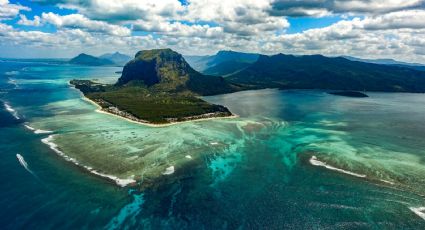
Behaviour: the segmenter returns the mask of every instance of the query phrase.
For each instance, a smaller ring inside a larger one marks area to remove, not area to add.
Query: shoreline
[[[104,110],[99,104],[92,100],[88,98],[81,92],[83,100],[88,102],[96,106],[97,109],[95,111],[99,113],[110,115],[120,118],[133,123],[143,125],[145,126],[158,128],[161,127],[166,127],[179,124],[190,122],[194,122],[211,120],[216,119],[231,119],[239,117],[238,115],[232,114],[231,116],[215,117],[201,118],[189,120],[179,121],[161,124],[157,124],[145,122],[136,121],[123,116],[118,115]],[[198,115],[201,116],[203,115]]]

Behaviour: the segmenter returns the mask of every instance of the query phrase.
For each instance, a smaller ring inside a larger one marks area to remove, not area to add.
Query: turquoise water
[[[72,229],[79,228],[102,229],[203,229],[327,229],[423,229],[425,225],[425,185],[424,157],[425,153],[425,94],[370,93],[370,98],[349,98],[329,95],[321,91],[280,91],[272,89],[206,97],[208,101],[227,106],[239,118],[189,122],[166,127],[156,128],[135,124],[113,116],[96,112],[96,107],[83,99],[80,93],[67,84],[72,78],[89,79],[110,83],[118,78],[116,67],[83,67],[36,62],[20,62],[2,61],[0,65],[0,92],[3,105],[0,112],[0,176],[3,184],[0,196],[0,226],[4,229]],[[18,160],[16,154],[21,154],[24,162]]]

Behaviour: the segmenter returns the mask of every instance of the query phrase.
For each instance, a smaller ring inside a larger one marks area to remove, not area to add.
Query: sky
[[[213,54],[220,50],[229,50],[267,54],[283,53],[288,54],[322,54],[328,56],[338,56],[345,55],[364,58],[391,58],[402,61],[425,63],[425,0],[240,0],[78,0],[0,0],[0,57],[23,58],[68,58],[83,52],[94,55],[118,51],[133,56],[138,50],[160,48],[171,48],[185,55],[206,55]]]

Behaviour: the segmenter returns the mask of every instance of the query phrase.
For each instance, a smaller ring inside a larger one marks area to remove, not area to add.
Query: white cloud
[[[395,12],[372,18],[366,18],[364,21],[364,25],[365,29],[377,30],[388,29],[399,29],[403,28],[420,29],[425,29],[425,10],[409,10],[405,11]]]
[[[34,19],[33,20],[29,20],[25,15],[21,14],[20,15],[19,14],[20,18],[20,19],[17,23],[21,25],[30,26],[40,26],[41,24],[41,20],[39,16],[34,16]]]
[[[80,52],[89,51],[100,53],[118,50],[134,53],[140,49],[161,48],[170,47],[186,54],[209,54],[224,49],[271,54],[281,52],[285,53],[304,54],[319,53],[329,55],[349,55],[370,58],[395,58],[406,61],[425,62],[425,13],[423,0],[314,0],[280,1],[268,0],[261,1],[251,0],[229,0],[225,1],[201,0],[189,0],[187,5],[182,5],[178,0],[167,0],[152,4],[144,0],[139,1],[127,0],[120,1],[92,0],[87,1],[77,0],[64,0],[59,3],[66,7],[76,9],[78,13],[67,15],[60,15],[53,13],[44,13],[30,20],[23,14],[18,22],[23,25],[42,26],[46,24],[54,25],[58,31],[53,33],[45,33],[34,31],[20,31],[8,26],[7,30],[0,31],[0,41],[14,46],[25,45],[61,50],[66,46]],[[323,28],[316,28],[293,34],[285,34],[285,30],[290,26],[284,15],[313,15],[318,17],[335,13],[356,16],[356,18],[343,20]],[[147,36],[135,36],[131,34],[131,29],[135,31],[145,31]]]
[[[18,15],[20,11],[30,11],[31,9],[27,7],[17,4],[12,4],[7,0],[0,0],[0,20],[6,20],[15,18]]]
[[[41,19],[43,23],[48,23],[54,25],[59,28],[78,28],[86,30],[92,32],[99,32],[117,36],[129,36],[131,33],[130,29],[122,26],[114,25],[101,21],[92,20],[80,14],[60,15],[56,14],[49,12],[51,13],[42,13]]]
[[[386,13],[408,9],[415,7],[424,7],[424,0],[295,0],[272,0],[270,11],[272,15],[293,16],[314,16],[318,17],[331,14],[373,14]]]

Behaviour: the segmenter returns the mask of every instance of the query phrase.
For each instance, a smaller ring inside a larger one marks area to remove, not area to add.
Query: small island
[[[356,91],[337,91],[335,92],[328,92],[328,94],[336,95],[341,96],[351,97],[358,98],[362,98],[367,97],[369,96],[364,93]]]
[[[141,123],[154,125],[163,124],[168,124],[178,122],[219,117],[230,117],[234,115],[224,106],[211,104],[199,98],[199,96],[233,92],[236,89],[221,77],[203,75],[195,71],[189,66],[181,55],[169,49],[153,50],[141,51],[137,53],[134,59],[126,64],[121,75],[116,84],[103,84],[88,80],[73,80],[69,82],[82,92],[86,98],[98,105],[102,111],[125,118],[129,120]]]

